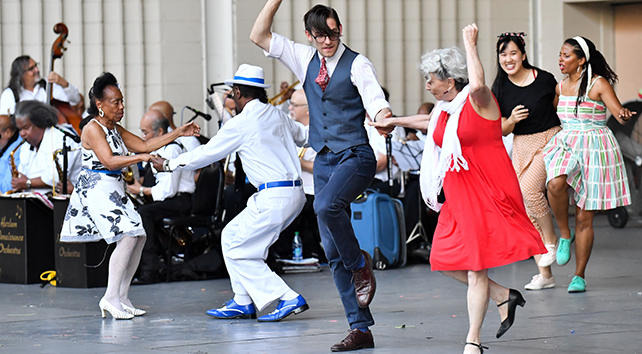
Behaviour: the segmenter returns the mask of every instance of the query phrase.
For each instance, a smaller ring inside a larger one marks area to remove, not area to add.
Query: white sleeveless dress
[[[101,163],[93,151],[82,148],[82,167],[77,184],[71,195],[69,204],[61,231],[60,238],[61,242],[90,242],[104,239],[108,243],[116,242],[126,236],[141,236],[145,234],[141,219],[132,202],[126,194],[126,186],[120,170],[110,171]],[[128,152],[121,137],[116,128],[110,130],[94,119],[94,121],[102,127],[106,135],[106,139],[114,155],[123,156]]]

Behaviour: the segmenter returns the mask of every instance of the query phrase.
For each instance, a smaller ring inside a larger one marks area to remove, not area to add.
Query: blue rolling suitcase
[[[372,255],[375,268],[381,270],[388,268],[405,266],[406,261],[406,239],[405,222],[402,203],[397,199],[391,198],[389,195],[368,190],[351,204],[351,219],[355,234],[362,249],[368,252]]]

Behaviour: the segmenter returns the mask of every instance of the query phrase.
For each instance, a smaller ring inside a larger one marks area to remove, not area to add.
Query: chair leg
[[[167,254],[167,264],[166,269],[167,267],[166,276],[166,282],[170,282],[171,272],[171,245],[173,234],[175,227],[176,226],[172,225],[169,230]]]

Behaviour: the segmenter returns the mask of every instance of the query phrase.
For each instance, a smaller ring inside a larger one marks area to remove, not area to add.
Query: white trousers
[[[278,238],[280,234],[300,213],[306,200],[302,187],[278,187],[263,190],[252,195],[247,202],[247,207],[230,222],[222,231],[222,249],[225,262],[230,278],[232,289],[235,294],[250,296],[260,312],[269,304],[283,295],[291,289],[277,274],[270,270],[265,261],[267,257],[269,248]]]

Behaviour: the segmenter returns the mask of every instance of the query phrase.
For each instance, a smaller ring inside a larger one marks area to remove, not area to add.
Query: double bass
[[[47,82],[46,92],[47,100],[46,104],[50,104],[58,110],[58,121],[60,124],[64,123],[68,123],[72,125],[78,134],[80,134],[80,130],[79,125],[82,119],[82,118],[72,107],[69,103],[57,100],[52,97],[52,87],[53,83]],[[54,72],[54,60],[62,57],[63,53],[67,48],[63,46],[67,40],[68,32],[67,26],[63,23],[57,23],[54,27],[54,33],[59,34],[59,35],[52,45],[50,59],[50,72]]]

